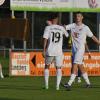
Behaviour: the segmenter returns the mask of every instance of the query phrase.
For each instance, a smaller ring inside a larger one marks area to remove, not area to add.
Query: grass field
[[[43,79],[44,81],[43,77],[7,77],[3,79],[0,79],[0,100],[99,100],[100,98],[100,77],[90,77],[91,81],[93,84],[93,88],[88,88],[90,89],[84,88],[83,83],[84,85],[84,81],[83,80],[82,84],[74,83],[71,91],[66,91],[62,86],[61,89],[58,91],[56,91],[55,86],[56,79],[55,77],[51,77],[50,80],[50,86],[49,90],[47,90],[43,89]],[[64,82],[66,82],[64,81],[69,79],[65,77],[61,80]]]
[[[88,88],[84,88],[84,84],[85,84],[83,80],[82,83],[83,84],[78,84],[77,82],[73,84],[72,91],[66,91],[62,86],[61,89],[58,91],[56,91],[55,86],[56,81],[56,77],[50,77],[50,86],[49,90],[45,90],[43,89],[44,83],[44,78],[42,77],[8,77],[9,61],[9,59],[7,58],[0,58],[0,60],[3,66],[3,72],[5,76],[5,78],[4,79],[0,79],[0,100],[99,100],[100,98],[100,77],[90,77],[90,79],[93,85],[93,88],[87,89]],[[63,77],[62,80],[63,84],[67,79],[67,82],[69,78]]]

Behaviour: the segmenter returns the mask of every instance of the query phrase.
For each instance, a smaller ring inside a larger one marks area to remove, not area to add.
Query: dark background
[[[30,30],[28,34],[30,34],[27,36],[29,36],[27,40],[27,48],[30,49],[34,49],[41,50],[43,47],[43,41],[42,37],[44,29],[46,25],[46,21],[49,17],[52,12],[27,12],[27,17],[29,22]],[[97,13],[83,13],[84,15],[84,23],[89,26],[91,30],[94,34],[96,36],[98,36],[97,29]],[[10,1],[11,0],[6,0],[4,4],[1,6],[0,7],[0,21],[5,19],[9,19],[9,18],[11,19]],[[11,39],[6,37],[6,36],[4,37],[0,37],[0,47],[10,48],[11,46]],[[62,12],[62,16],[61,23],[64,24],[69,24],[69,14],[71,13],[67,12]],[[98,47],[91,39],[87,38],[87,42],[91,51],[92,50],[98,51]],[[14,41],[15,48],[21,48],[19,49],[23,48],[23,40],[16,39],[12,40]],[[24,13],[23,11],[15,11],[15,18],[18,19],[23,19]],[[70,49],[68,42],[69,41],[68,39],[64,39],[64,42],[63,49],[67,50],[71,50]],[[34,31],[33,36],[32,34],[32,27]],[[34,16],[33,21],[32,18],[32,13]],[[32,42],[32,38],[33,40],[33,45]],[[33,28],[32,26],[33,24]]]

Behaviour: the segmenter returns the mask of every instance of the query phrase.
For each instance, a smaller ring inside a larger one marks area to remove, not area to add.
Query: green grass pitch
[[[59,91],[56,91],[56,77],[50,77],[49,83],[49,89],[47,90],[43,89],[44,83],[44,78],[42,77],[8,77],[8,73],[9,59],[7,58],[0,58],[0,60],[3,66],[3,72],[5,76],[5,78],[4,79],[0,79],[0,100],[99,100],[100,98],[100,77],[90,77],[91,83],[93,84],[93,88],[88,89],[83,87],[85,83],[82,79],[82,83],[80,84],[77,83],[77,81],[73,84],[72,91],[66,91],[62,86]],[[63,83],[67,81],[68,81],[69,77],[63,77],[62,80]]]
[[[93,88],[88,88],[90,89],[84,88],[84,84],[85,84],[83,80],[81,84],[78,84],[77,82],[73,84],[72,90],[70,91],[66,91],[62,86],[58,92],[55,88],[56,78],[57,77],[50,77],[49,85],[49,89],[47,90],[43,89],[44,83],[43,85],[44,81],[44,78],[42,77],[7,77],[3,79],[0,79],[0,100],[99,100],[100,98],[100,77],[90,77],[90,79],[93,85]],[[62,81],[64,82],[70,78],[63,77]]]

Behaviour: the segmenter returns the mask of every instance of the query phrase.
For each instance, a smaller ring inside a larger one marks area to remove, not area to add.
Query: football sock
[[[0,66],[0,74],[1,78],[4,78],[1,65]]]
[[[83,73],[82,75],[84,79],[87,84],[91,84],[90,83],[87,73]]]
[[[74,81],[76,77],[76,74],[71,74],[70,81],[69,79],[68,85],[71,86]]]
[[[0,71],[0,74],[1,78],[4,78],[2,71]]]
[[[48,89],[48,87],[49,75],[49,69],[45,69],[44,72],[45,84],[45,85]]]
[[[62,76],[62,72],[61,69],[57,69],[57,81],[56,86],[58,89],[61,81]]]

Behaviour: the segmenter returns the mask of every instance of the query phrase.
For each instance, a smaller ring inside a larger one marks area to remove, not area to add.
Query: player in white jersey
[[[43,37],[44,39],[44,45],[43,54],[45,58],[45,68],[44,72],[45,82],[45,88],[48,89],[49,85],[48,86],[49,76],[49,71],[50,63],[51,65],[52,61],[55,61],[55,65],[57,70],[57,79],[56,86],[56,90],[59,90],[59,85],[61,80],[62,74],[61,68],[63,63],[63,55],[62,48],[63,40],[63,36],[64,34],[67,38],[68,36],[68,32],[67,34],[65,29],[63,29],[65,28],[59,25],[57,25],[58,23],[58,17],[55,17],[55,15],[52,19],[52,25],[47,26],[45,29]]]
[[[90,37],[91,38],[99,45],[100,45],[100,41],[95,37],[89,28],[89,27],[82,23],[83,17],[82,13],[81,12],[77,12],[79,13],[76,13],[75,20],[76,22],[72,24],[66,25],[66,30],[70,30],[71,31],[72,43],[72,51],[74,58],[73,64],[73,68],[71,76],[69,81],[67,82],[69,83],[65,83],[64,87],[66,87],[69,91],[72,84],[76,77],[77,73],[77,69],[79,66],[80,71],[81,69],[82,75],[84,79],[87,84],[87,85],[85,86],[90,87],[90,82],[88,78],[88,76],[83,66],[83,58],[85,51],[86,37]]]

